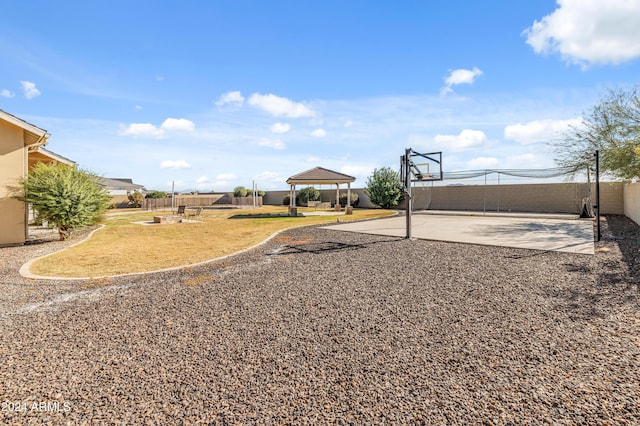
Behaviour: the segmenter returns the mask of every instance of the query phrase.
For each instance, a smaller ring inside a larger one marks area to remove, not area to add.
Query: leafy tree
[[[144,199],[144,195],[139,192],[136,191],[129,194],[128,193],[128,198],[129,204],[133,207],[138,208],[142,206],[142,203]]]
[[[108,205],[110,198],[105,188],[98,184],[98,177],[90,172],[64,165],[49,165],[42,163],[37,163],[29,172],[26,178],[21,180],[21,194],[15,197],[31,204],[40,217],[56,226],[59,232],[60,240],[67,240],[75,228],[92,225],[98,222]]]
[[[374,170],[373,175],[367,178],[367,183],[365,191],[373,203],[383,208],[389,208],[397,206],[403,199],[403,191],[399,177],[396,171],[387,166],[382,168]]]
[[[163,199],[168,197],[167,193],[163,191],[149,191],[145,196],[145,198],[150,199]]]
[[[316,201],[320,199],[320,191],[312,187],[306,187],[297,192],[296,199],[296,204],[305,204],[309,201]]]
[[[640,177],[640,95],[638,85],[630,90],[611,90],[599,103],[583,114],[583,124],[572,127],[554,147],[556,154],[556,161],[560,166],[568,168],[573,173],[589,169],[594,163],[592,154],[599,149],[601,172],[618,178],[629,179]]]
[[[249,192],[244,186],[238,186],[234,188],[234,197],[246,197]]]

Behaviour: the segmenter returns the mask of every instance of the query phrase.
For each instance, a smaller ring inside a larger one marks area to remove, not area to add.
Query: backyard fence
[[[164,210],[171,209],[172,207],[176,208],[181,205],[193,207],[198,207],[230,205],[250,207],[254,205],[253,197],[233,197],[233,194],[223,193],[225,194],[207,195],[179,195],[175,197],[172,204],[172,198],[144,199],[142,205],[142,210]],[[262,206],[262,197],[255,197],[255,204],[258,208]]]

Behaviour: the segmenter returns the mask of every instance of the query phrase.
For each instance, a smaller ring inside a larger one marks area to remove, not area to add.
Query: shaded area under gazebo
[[[314,168],[289,177],[286,182],[290,185],[290,194],[289,213],[292,215],[297,215],[296,196],[296,185],[336,185],[336,198],[335,207],[336,211],[341,211],[339,200],[339,192],[341,184],[347,184],[347,201],[345,209],[345,214],[352,214],[351,199],[351,193],[350,186],[357,178],[321,167]]]

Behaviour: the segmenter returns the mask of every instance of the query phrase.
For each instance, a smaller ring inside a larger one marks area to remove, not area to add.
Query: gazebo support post
[[[339,185],[340,184],[336,183],[336,195],[335,210],[336,212],[340,212],[341,211],[341,207],[339,201]]]
[[[345,209],[345,215],[349,215],[353,214],[353,209],[351,205],[351,198],[350,187],[350,183],[347,183],[348,187],[347,188],[347,201]]]
[[[291,184],[290,187],[290,196],[289,215],[292,216],[297,216],[296,195],[295,184]]]

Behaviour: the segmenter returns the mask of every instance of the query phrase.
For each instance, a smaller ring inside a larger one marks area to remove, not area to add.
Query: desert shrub
[[[73,230],[79,227],[96,224],[101,218],[108,205],[110,198],[105,188],[98,183],[98,176],[90,172],[73,167],[60,165],[50,165],[43,163],[37,163],[29,172],[26,179],[21,180],[15,197],[31,204],[33,208],[43,220],[55,225],[58,230],[61,241],[69,238]]]
[[[351,205],[352,207],[356,207],[359,203],[359,196],[356,192],[351,192],[351,199],[350,197]],[[341,206],[341,207],[345,207],[347,203],[347,193],[341,193],[339,197],[339,202]]]
[[[128,195],[128,202],[131,207],[133,207],[138,208],[142,206],[142,201],[143,203],[144,198],[143,194],[139,192],[133,192],[129,194]]]

